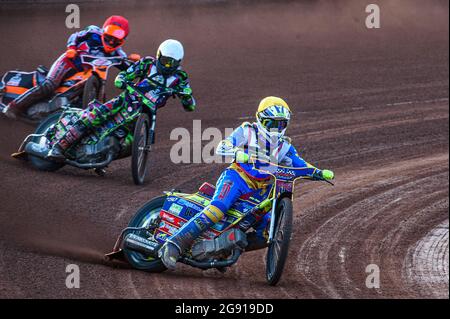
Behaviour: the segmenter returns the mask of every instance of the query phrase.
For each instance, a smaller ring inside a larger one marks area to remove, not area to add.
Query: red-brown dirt
[[[359,2],[347,1],[334,6],[322,1],[251,4],[181,4],[144,6],[132,1],[126,5],[116,5],[99,11],[96,4],[82,5],[82,25],[99,24],[108,14],[119,13],[130,19],[132,32],[125,47],[127,51],[153,56],[159,43],[169,36],[181,40],[186,48],[185,68],[191,76],[191,83],[198,101],[198,111],[186,114],[175,100],[160,111],[157,126],[157,142],[153,152],[149,183],[142,187],[133,186],[129,159],[113,162],[106,177],[68,167],[54,173],[44,173],[10,157],[26,135],[34,131],[31,126],[0,118],[0,298],[181,298],[185,297],[242,298],[393,298],[448,297],[449,118],[448,27],[448,2],[381,1],[382,27],[377,30],[366,30],[364,7]],[[260,99],[268,95],[284,96],[294,111],[293,122],[288,132],[303,157],[319,167],[336,170],[336,187],[307,182],[297,188],[294,204],[295,211],[294,230],[288,261],[283,278],[277,287],[269,287],[264,280],[264,251],[247,253],[226,274],[183,267],[183,271],[149,274],[129,269],[115,269],[102,263],[103,254],[110,251],[118,234],[139,207],[162,191],[177,188],[191,193],[204,181],[214,182],[225,166],[217,164],[172,164],[168,155],[174,142],[169,139],[172,128],[185,127],[191,131],[193,119],[202,119],[202,128],[217,127],[222,131],[252,117]],[[60,53],[71,31],[64,27],[65,15],[63,6],[41,6],[21,7],[2,4],[0,8],[1,43],[0,74],[14,67],[29,70],[40,64],[50,65]],[[79,264],[81,272],[81,289],[66,289],[66,264]],[[378,264],[382,281],[378,290],[365,287],[367,264]]]

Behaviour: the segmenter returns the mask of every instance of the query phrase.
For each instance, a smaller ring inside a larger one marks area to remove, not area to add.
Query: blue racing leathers
[[[211,202],[204,210],[200,212],[180,228],[178,232],[166,241],[177,247],[180,253],[187,248],[201,233],[222,219],[224,215],[236,201],[239,197],[259,190],[265,187],[272,182],[271,175],[262,173],[254,169],[251,164],[241,163],[234,161],[222,174],[216,184],[216,189]],[[290,143],[288,138],[284,138],[274,141],[267,141],[259,134],[256,124],[244,123],[217,146],[216,153],[223,156],[228,156],[235,158],[237,151],[241,150],[249,154],[257,154],[264,157],[272,157],[281,165],[300,168],[307,167],[314,168],[314,170],[307,170],[308,174],[315,174],[321,172],[298,156],[298,153]],[[257,224],[252,226],[256,231],[256,235],[260,240],[264,239],[266,229],[270,219],[270,214],[266,214]],[[161,255],[164,261],[168,261],[170,257],[169,250],[165,248]]]
[[[320,174],[320,170],[308,163],[299,156],[294,146],[291,145],[289,138],[285,137],[281,139],[273,141],[269,141],[264,138],[262,134],[258,134],[258,128],[256,124],[245,122],[238,128],[227,138],[218,145],[216,152],[219,155],[236,158],[236,152],[240,151],[250,156],[256,156],[260,158],[269,159],[279,165],[290,167],[303,168],[307,167],[314,168],[313,175]],[[255,170],[252,163],[239,163],[234,159],[232,164],[223,172],[216,184],[216,190],[212,200],[211,205],[217,207],[223,212],[228,211],[237,199],[241,196],[261,189],[271,182],[271,175]],[[265,231],[270,220],[268,213],[259,224],[254,227],[260,240],[265,235]]]

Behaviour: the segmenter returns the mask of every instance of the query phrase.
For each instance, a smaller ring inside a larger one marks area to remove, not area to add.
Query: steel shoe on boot
[[[4,112],[6,108],[6,106],[0,102],[0,114],[4,114],[6,112]]]
[[[5,106],[5,107],[3,111],[4,115],[10,119],[16,120],[18,115],[19,115],[18,112],[15,111],[15,109],[10,107],[11,106]]]

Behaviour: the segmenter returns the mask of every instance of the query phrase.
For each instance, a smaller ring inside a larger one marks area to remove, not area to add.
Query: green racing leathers
[[[182,105],[186,111],[194,111],[196,106],[195,100],[192,94],[187,73],[180,68],[172,75],[166,76],[159,72],[156,66],[156,60],[151,57],[145,57],[131,66],[125,71],[120,72],[115,81],[116,88],[125,89],[127,82],[138,80],[135,85],[142,93],[154,103],[157,109],[163,107],[171,96],[180,98]],[[74,121],[72,125],[64,130],[64,134],[60,134],[54,144],[49,154],[49,158],[64,158],[63,153],[82,138],[89,129],[100,126],[108,120],[114,117],[116,124],[124,124],[120,121],[130,122],[136,119],[139,112],[140,104],[135,102],[135,97],[124,91],[120,95],[104,104],[93,101],[87,109],[83,110],[78,113],[78,121]],[[172,94],[158,94],[168,88],[171,89]]]

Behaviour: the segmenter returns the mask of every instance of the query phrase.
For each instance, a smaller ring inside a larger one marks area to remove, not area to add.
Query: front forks
[[[151,119],[152,123],[149,132],[150,145],[154,144],[155,142],[155,135],[156,117],[156,112],[152,112],[152,116]]]
[[[98,74],[98,77],[101,81],[100,87],[100,91],[98,93],[98,98],[101,99],[101,100],[103,104],[106,103],[106,80],[101,77]]]
[[[270,221],[269,236],[267,243],[270,244],[272,243],[274,236],[274,232],[276,216],[275,217],[276,211],[277,198],[274,198],[272,202],[271,217]]]

